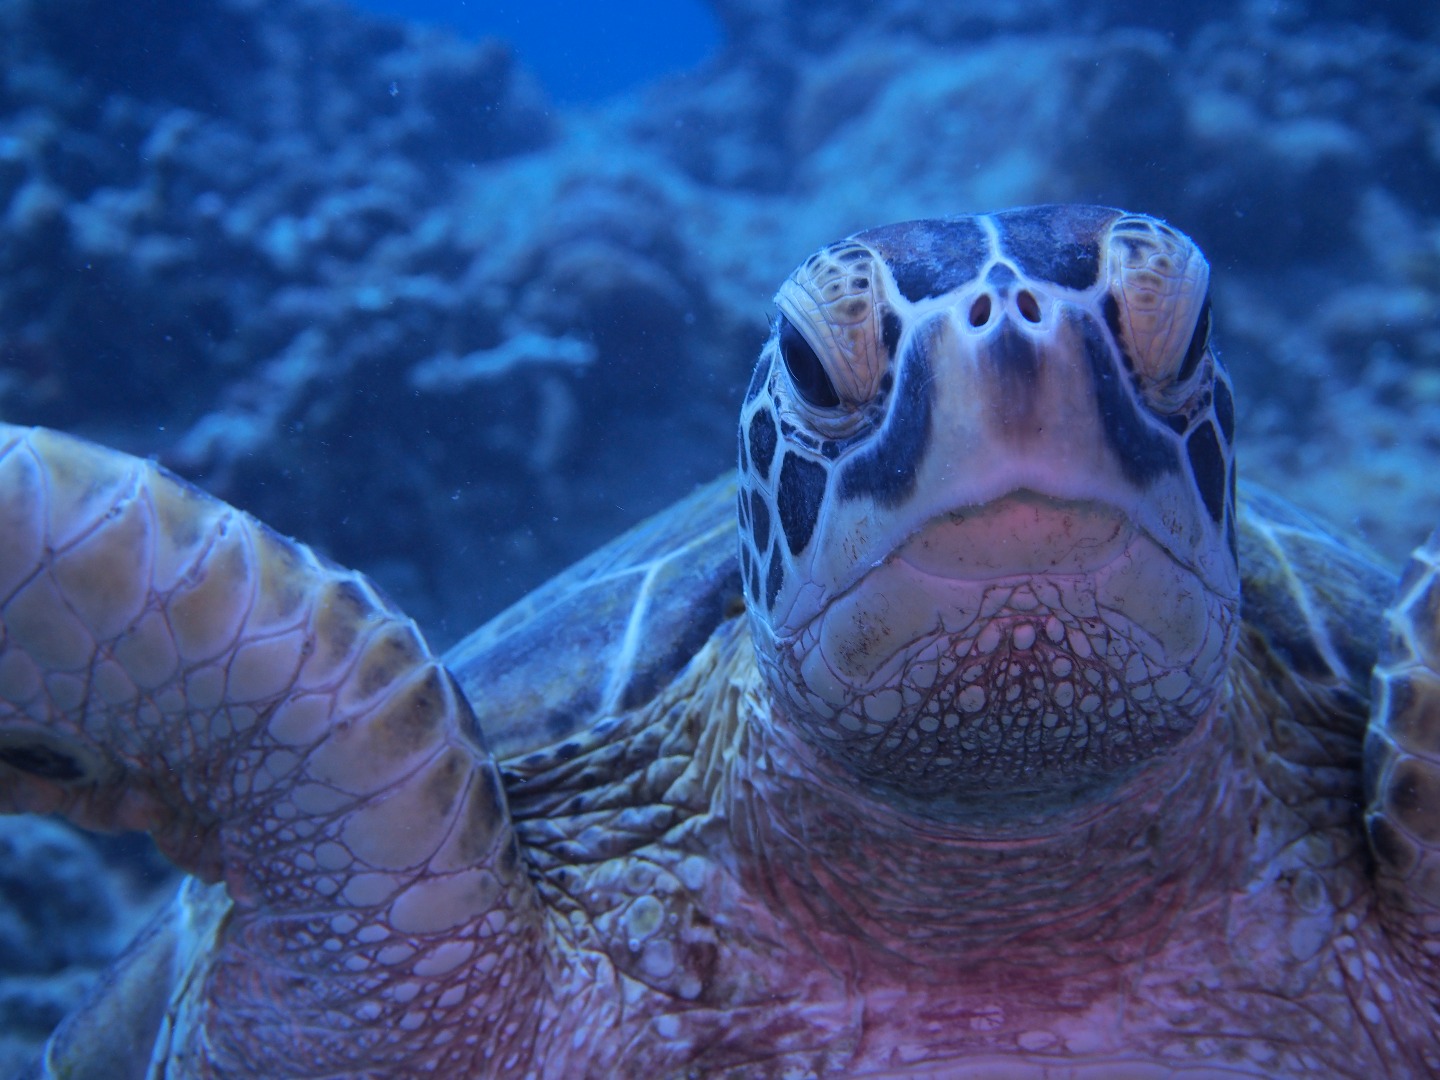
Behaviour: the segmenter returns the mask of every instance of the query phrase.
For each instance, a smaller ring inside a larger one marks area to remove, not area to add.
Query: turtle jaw
[[[1119,556],[1133,540],[1138,527],[1121,509],[1100,501],[1062,499],[1023,489],[980,506],[961,506],[926,522],[893,551],[888,560],[902,560],[919,572],[938,579],[978,580],[1042,573],[1084,573],[1098,570]]]
[[[867,785],[888,789],[901,804],[946,816],[1000,818],[1029,814],[1040,804],[1068,805],[1097,797],[1185,739],[1218,701],[1238,622],[1235,597],[1207,588],[1203,578],[1119,508],[1102,501],[1060,499],[1021,489],[978,507],[961,507],[928,520],[793,633],[761,640],[760,655],[777,702],[777,717]]]

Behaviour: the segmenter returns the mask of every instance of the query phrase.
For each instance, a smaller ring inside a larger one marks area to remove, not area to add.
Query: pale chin
[[[996,791],[1018,784],[1111,775],[1185,737],[1216,699],[1236,623],[1235,600],[1218,596],[1120,512],[1095,503],[1060,504],[1016,499],[967,517],[952,515],[930,522],[794,634],[761,640],[762,659],[786,712],[811,739],[843,757],[860,771],[912,791],[954,786],[957,776]]]

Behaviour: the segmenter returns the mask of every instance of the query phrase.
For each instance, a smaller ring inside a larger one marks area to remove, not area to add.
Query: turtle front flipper
[[[1440,1001],[1440,958],[1435,947],[1440,941],[1440,534],[1438,530],[1412,557],[1403,574],[1395,606],[1387,613],[1389,634],[1374,672],[1373,710],[1364,749],[1367,830],[1376,859],[1380,889],[1390,927],[1427,981],[1435,999]]]
[[[326,564],[309,551],[149,463],[51,432],[0,426],[0,812],[60,812],[88,828],[148,830],[179,865],[207,880],[224,880],[235,906],[199,985],[188,986],[155,1047],[155,1076],[454,1075],[483,1055],[506,1055],[534,1036],[531,1017],[508,1015],[510,1001],[536,999],[523,985],[542,976],[539,909],[515,842],[499,775],[462,695],[413,627],[358,574]],[[478,1044],[436,1036],[438,1026],[471,1015]]]

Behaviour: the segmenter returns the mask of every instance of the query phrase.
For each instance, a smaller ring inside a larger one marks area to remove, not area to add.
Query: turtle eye
[[[792,382],[796,390],[810,405],[820,408],[832,408],[840,404],[839,396],[819,357],[803,336],[785,316],[780,315],[779,348]]]
[[[1176,381],[1181,384],[1187,382],[1195,372],[1204,353],[1210,342],[1211,326],[1211,308],[1210,299],[1207,295],[1196,323],[1195,329],[1182,363],[1176,375]]]

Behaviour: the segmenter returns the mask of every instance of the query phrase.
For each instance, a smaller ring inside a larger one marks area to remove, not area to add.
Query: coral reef
[[[409,455],[382,433],[424,425],[404,384],[409,364],[441,349],[465,352],[501,342],[500,311],[484,302],[467,276],[474,258],[432,214],[466,170],[546,145],[554,131],[541,94],[498,42],[474,44],[355,18],[329,4],[266,5],[233,0],[124,6],[64,0],[8,4],[0,13],[0,229],[0,406],[7,415],[83,430],[163,459],[264,513],[280,489],[327,520],[343,487],[391,492],[388,513],[351,525],[381,552],[412,552],[432,487],[385,483],[382,464]],[[314,451],[369,427],[378,437],[337,473],[295,467]],[[306,520],[281,524],[301,532]]]
[[[148,454],[375,577],[445,643],[614,531],[725,465],[733,399],[764,328],[764,299],[797,256],[822,240],[880,221],[1034,201],[1081,199],[1141,207],[1184,224],[1216,258],[1221,331],[1250,409],[1295,420],[1325,406],[1327,372],[1347,372],[1394,328],[1365,317],[1357,296],[1405,297],[1421,322],[1435,294],[1392,248],[1432,226],[1422,209],[1434,168],[1435,54],[1371,12],[1364,26],[1205,7],[1143,26],[1125,3],[1095,5],[1076,19],[1044,0],[955,9],[923,5],[716,4],[732,41],[706,68],[601,106],[556,115],[504,48],[367,20],[315,0],[277,6],[234,0],[116,10],[88,0],[7,6],[0,100],[0,408],[8,418],[55,424]],[[1381,541],[1395,553],[1438,506],[1425,499]],[[1316,339],[1316,321],[1344,308],[1345,331]],[[1389,232],[1372,224],[1371,205],[1391,206]]]
[[[97,838],[84,836],[55,820],[0,817],[0,1076],[15,1076],[38,1044],[74,1004],[80,994],[172,892],[175,874],[142,838]]]

